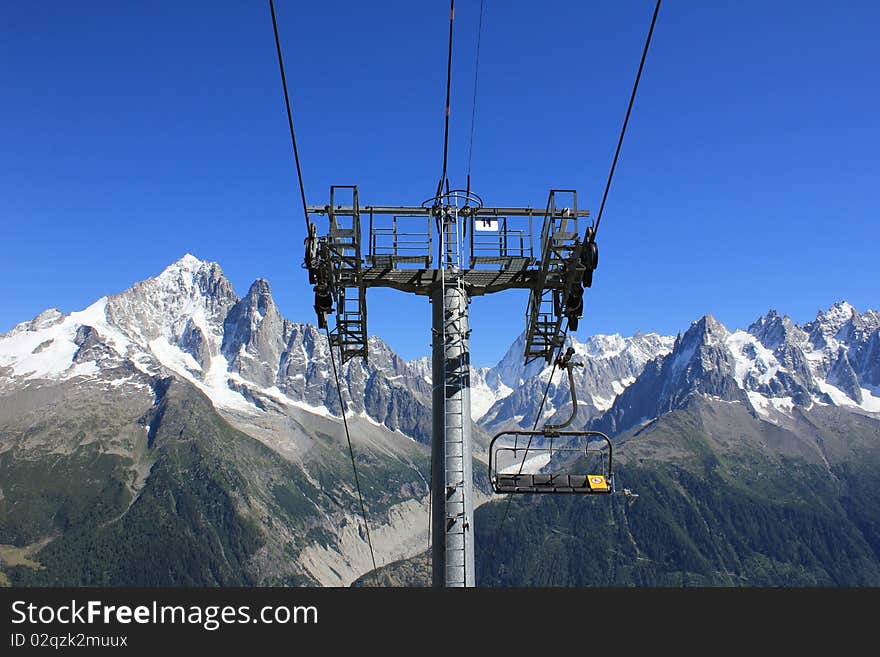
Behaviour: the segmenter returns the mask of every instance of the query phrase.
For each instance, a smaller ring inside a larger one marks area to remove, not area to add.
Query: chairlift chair
[[[615,493],[613,469],[612,443],[606,434],[596,431],[564,431],[543,429],[535,431],[504,431],[495,435],[490,444],[489,453],[489,473],[494,492],[501,494],[510,493],[553,493],[606,494]]]
[[[574,349],[570,347],[556,360],[556,365],[567,372],[572,402],[572,414],[565,422],[558,424],[545,424],[541,430],[516,430],[502,431],[494,436],[489,447],[489,478],[495,494],[527,493],[610,494],[616,493],[613,469],[613,448],[610,438],[602,432],[586,430],[562,430],[572,423],[577,414],[577,401],[572,368],[583,365],[572,361]],[[638,496],[625,488],[623,494],[633,500]]]

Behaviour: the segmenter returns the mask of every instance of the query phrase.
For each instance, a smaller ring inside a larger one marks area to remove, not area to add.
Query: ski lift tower
[[[574,331],[583,311],[583,287],[590,287],[597,260],[594,224],[583,225],[590,212],[578,208],[576,190],[551,190],[544,208],[485,206],[481,198],[469,190],[447,190],[416,206],[360,206],[357,186],[331,186],[328,205],[306,207],[311,231],[307,239],[305,264],[315,291],[315,308],[320,328],[327,327],[328,317],[336,318],[330,334],[331,344],[339,348],[343,363],[354,358],[368,359],[366,291],[378,286],[427,297],[432,305],[432,507],[433,585],[440,587],[468,587],[474,585],[473,497],[468,307],[472,298],[512,289],[530,290],[526,316],[525,363],[543,358],[548,364],[564,341],[563,318]],[[320,237],[311,218],[314,214],[327,219],[327,232]]]

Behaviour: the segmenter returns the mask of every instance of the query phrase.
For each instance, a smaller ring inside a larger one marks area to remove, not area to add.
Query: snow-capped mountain
[[[284,319],[274,302],[268,281],[257,279],[240,299],[217,263],[204,262],[188,254],[154,277],[138,283],[122,293],[102,298],[84,310],[66,315],[52,308],[0,337],[0,390],[39,380],[84,380],[93,384],[147,388],[154,377],[172,373],[196,385],[222,412],[252,415],[298,409],[321,415],[342,414],[332,375],[326,338],[312,325]],[[430,440],[431,357],[404,362],[377,336],[370,337],[370,362],[350,361],[340,369],[347,410],[423,442]],[[671,351],[673,338],[649,333],[628,337],[595,335],[582,343],[572,336],[567,339],[583,366],[574,370],[579,406],[578,425],[608,409],[616,397],[634,381],[648,362]],[[521,335],[495,367],[471,367],[471,416],[488,429],[532,425],[553,366],[540,361],[523,365],[524,339]],[[544,408],[543,421],[567,417],[571,405],[566,377],[556,371]]]
[[[341,410],[330,364],[326,338],[312,325],[292,322],[282,317],[272,298],[268,281],[257,279],[243,298],[238,297],[218,265],[186,255],[155,277],[139,283],[117,295],[102,298],[84,310],[66,315],[52,308],[0,337],[0,390],[38,381],[90,380],[94,383],[147,387],[151,377],[171,372],[195,384],[221,410],[252,414],[295,406],[314,413],[339,415]],[[377,337],[371,337],[369,363],[351,361],[340,369],[347,410],[426,442],[430,431],[430,386]]]
[[[802,328],[772,311],[751,325],[748,330],[734,332],[729,341],[739,364],[738,377],[741,387],[749,391],[749,397],[758,412],[766,412],[769,404],[775,408],[794,406],[808,407],[814,402],[854,408],[870,412],[880,412],[880,381],[877,377],[878,355],[877,347],[880,342],[880,313],[869,309],[863,314],[846,302],[837,302],[827,311],[820,311],[814,321],[808,323]]]
[[[815,320],[801,327],[773,309],[744,330],[730,331],[709,314],[694,322],[685,333],[677,338],[670,354],[649,363],[631,387],[624,392],[597,426],[615,432],[626,430],[681,406],[694,394],[748,404],[758,417],[782,424],[798,409],[807,411],[815,404],[832,405],[863,413],[880,413],[880,387],[877,376],[880,339],[880,313],[869,309],[863,315],[847,302],[837,302],[828,310],[819,312]]]
[[[84,310],[66,315],[52,308],[0,336],[0,391],[47,381],[81,380],[116,388],[147,388],[155,377],[171,372],[198,386],[222,412],[256,415],[296,408],[321,415],[341,415],[325,337],[313,325],[286,320],[275,305],[268,282],[258,278],[243,297],[238,297],[219,265],[186,255],[157,275],[115,295],[103,297]],[[582,343],[572,336],[567,339],[583,366],[574,370],[581,426],[606,413],[601,426],[617,431],[674,409],[694,393],[746,403],[767,420],[816,403],[842,406],[861,412],[880,412],[880,313],[870,310],[861,314],[849,303],[839,302],[802,327],[772,310],[744,330],[730,331],[710,316],[703,317],[677,338],[652,334],[592,336]],[[430,440],[431,358],[403,361],[380,338],[372,336],[369,362],[350,361],[339,370],[347,411],[423,442]],[[553,367],[541,361],[523,365],[524,338],[521,334],[495,367],[471,369],[472,417],[488,430],[533,425]],[[557,370],[549,391],[540,422],[557,421],[569,417],[570,397],[566,378]]]
[[[618,334],[590,336],[584,343],[571,336],[567,336],[566,345],[575,349],[574,361],[582,364],[572,371],[579,405],[576,425],[581,425],[610,408],[616,397],[628,386],[633,383],[648,363],[672,350],[674,338],[653,333],[638,333],[629,337],[623,337]],[[551,373],[553,377],[542,413],[542,420],[547,422],[565,420],[570,415],[571,399],[567,378],[558,370],[540,360],[523,366],[524,338],[521,334],[497,365],[484,374],[483,378],[490,389],[509,392],[497,399],[480,419],[480,423],[493,431],[514,425],[530,429],[534,423]]]
[[[571,402],[567,379],[558,371],[541,360],[524,365],[525,336],[521,334],[494,367],[471,367],[471,412],[473,420],[490,429],[516,425],[531,428],[549,377],[554,376],[542,414],[545,420],[570,410]],[[632,383],[648,361],[670,351],[674,341],[672,337],[639,333],[626,339],[618,334],[592,336],[582,343],[572,336],[567,336],[566,345],[575,348],[575,361],[582,365],[573,371],[578,398],[580,424],[610,407],[615,397],[627,386]],[[431,358],[424,357],[409,362],[410,369],[430,384],[432,380]]]

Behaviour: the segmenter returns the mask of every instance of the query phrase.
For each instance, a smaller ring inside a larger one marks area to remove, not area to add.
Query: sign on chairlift
[[[498,232],[498,219],[490,217],[476,217],[474,221],[474,226],[476,231],[489,231]]]

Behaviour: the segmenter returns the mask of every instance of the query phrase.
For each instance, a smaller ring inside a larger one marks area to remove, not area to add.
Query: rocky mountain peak
[[[145,281],[143,285],[165,288],[170,291],[192,298],[197,297],[202,297],[208,307],[219,306],[226,307],[238,300],[231,284],[225,276],[219,264],[215,262],[203,261],[187,253],[181,258],[164,269],[156,278]]]
[[[747,332],[757,338],[759,342],[769,349],[774,350],[784,343],[802,339],[803,331],[793,323],[787,315],[780,315],[775,309],[771,309],[767,314],[759,318],[748,327]]]
[[[686,332],[677,337],[669,357],[664,363],[664,367],[673,372],[692,369],[695,365],[705,366],[711,363],[711,356],[707,359],[707,355],[723,346],[730,333],[726,328],[711,315],[706,315],[692,323]]]
[[[858,312],[855,307],[848,302],[843,300],[839,300],[834,302],[828,311],[817,313],[817,318],[824,316],[828,321],[842,323],[849,319]]]
[[[834,348],[834,340],[844,327],[852,323],[853,319],[858,318],[858,313],[852,305],[844,301],[837,301],[826,311],[819,310],[815,320],[805,325],[804,329],[808,332],[810,341],[816,349],[822,349],[827,347]]]
[[[252,322],[261,323],[268,317],[270,321],[275,320],[281,320],[281,316],[274,301],[268,281],[262,278],[258,278],[251,285],[245,297],[241,300],[241,304],[249,318],[251,318]]]
[[[10,337],[24,331],[37,331],[48,328],[64,320],[64,315],[58,308],[51,308],[41,312],[35,317],[32,320],[20,323],[11,329],[8,333],[0,334],[0,337]]]
[[[266,300],[271,301],[271,288],[269,282],[263,278],[257,278],[251,285],[247,294],[248,297],[259,300]]]
[[[187,325],[194,325],[207,337],[213,334],[218,340],[224,318],[228,311],[239,299],[217,263],[202,261],[188,254],[167,267],[157,276],[137,283],[127,290],[108,299],[106,312],[108,321],[120,329],[131,339],[141,341],[163,338],[175,345],[187,331]]]
[[[733,391],[735,387],[734,377],[735,367],[733,356],[727,346],[726,342],[730,335],[728,329],[711,315],[707,314],[691,324],[688,330],[677,340],[672,352],[663,361],[663,371],[669,378],[666,387],[668,392],[676,391],[674,397],[681,398],[695,391],[718,396],[727,399],[738,396]]]
[[[58,308],[50,308],[40,313],[29,323],[28,328],[31,330],[40,330],[56,324],[64,319],[64,315]]]
[[[728,329],[710,314],[707,314],[702,317],[691,324],[689,328],[682,337],[683,344],[692,341],[698,341],[705,344],[712,345],[724,340],[729,334]]]
[[[615,432],[624,431],[648,419],[652,419],[686,404],[691,397],[698,394],[729,401],[743,401],[747,398],[736,379],[736,360],[727,343],[731,335],[730,331],[709,313],[691,324],[687,331],[676,338],[670,353],[647,363],[634,382],[616,398],[612,407],[596,424],[600,430]]]
[[[246,296],[236,303],[229,311],[224,321],[221,351],[228,361],[230,371],[236,372],[246,379],[265,387],[274,385],[277,367],[290,335],[290,327],[278,310],[272,297],[268,282],[264,279],[257,279],[251,286]]]

